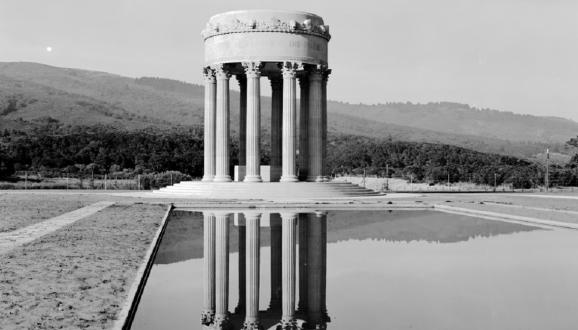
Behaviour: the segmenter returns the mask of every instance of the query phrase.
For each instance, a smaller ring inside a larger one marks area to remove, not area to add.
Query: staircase
[[[321,183],[305,182],[286,183],[272,182],[253,183],[237,182],[222,183],[191,181],[186,181],[154,191],[154,195],[179,198],[233,199],[262,199],[266,200],[289,199],[320,199],[331,198],[364,197],[380,196],[383,194],[350,183],[338,182]]]

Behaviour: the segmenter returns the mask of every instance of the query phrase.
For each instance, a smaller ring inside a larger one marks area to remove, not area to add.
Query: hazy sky
[[[156,76],[201,83],[203,48],[200,32],[211,15],[228,10],[259,8],[304,10],[319,14],[331,28],[332,38],[329,45],[329,63],[333,71],[329,82],[328,95],[330,99],[352,102],[375,103],[393,101],[427,102],[432,101],[452,101],[468,103],[478,107],[540,115],[554,115],[578,120],[578,0],[366,0],[344,1],[297,0],[287,1],[96,0],[0,0],[0,61],[33,61],[58,66],[98,70],[130,76]]]

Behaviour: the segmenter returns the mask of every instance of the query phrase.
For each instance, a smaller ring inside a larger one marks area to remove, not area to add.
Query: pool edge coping
[[[578,230],[578,224],[566,222],[541,219],[496,212],[477,210],[459,207],[438,204],[434,204],[433,206],[435,210],[447,213],[458,214],[469,216],[475,216],[485,218],[490,220],[507,221],[528,225],[536,225],[569,229]]]
[[[151,270],[160,245],[160,242],[165,232],[169,217],[171,212],[174,208],[174,203],[169,203],[167,209],[155,234],[143,258],[143,261],[137,270],[135,278],[128,292],[127,298],[122,305],[121,311],[119,312],[113,325],[110,329],[115,330],[127,330],[131,328],[139,303]]]

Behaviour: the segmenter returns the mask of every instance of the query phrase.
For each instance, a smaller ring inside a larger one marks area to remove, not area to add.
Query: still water
[[[239,330],[248,317],[252,326],[257,321],[266,328],[274,328],[281,319],[302,327],[340,329],[576,329],[578,325],[578,234],[575,230],[543,228],[431,211],[360,211],[356,210],[293,214],[269,212],[243,214],[232,211],[224,216],[220,213],[174,211],[171,215],[131,329],[203,329],[201,314],[205,315],[204,322],[211,326],[221,322],[217,314],[229,311],[225,323]],[[203,244],[211,244],[209,255],[204,257]]]

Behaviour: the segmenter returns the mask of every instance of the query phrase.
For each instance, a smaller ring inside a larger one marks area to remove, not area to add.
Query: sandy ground
[[[120,307],[127,298],[127,292],[135,279],[136,272],[166,211],[166,205],[138,204],[124,204],[111,206],[68,227],[58,230],[31,243],[0,256],[0,293],[0,329],[105,329],[110,328]]]

